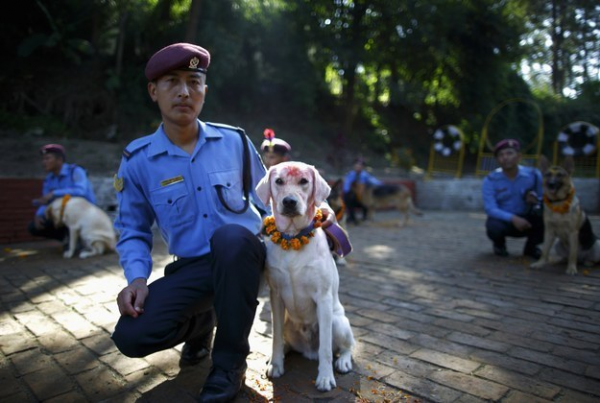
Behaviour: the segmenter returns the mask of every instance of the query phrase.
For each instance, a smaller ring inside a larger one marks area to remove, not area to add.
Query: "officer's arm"
[[[504,221],[510,222],[512,218],[513,214],[500,209],[497,202],[495,193],[492,181],[489,176],[483,179],[482,190],[483,202],[485,211],[488,216],[500,219]]]
[[[247,139],[249,148],[249,158],[252,180],[250,188],[250,195],[252,202],[257,208],[260,212],[270,216],[271,210],[270,205],[264,205],[260,199],[257,195],[255,189],[257,185],[260,181],[266,174],[266,169],[258,152],[254,146],[249,139]]]
[[[124,157],[115,180],[115,187],[117,191],[118,211],[114,226],[119,233],[119,240],[117,244],[117,249],[127,282],[131,283],[137,278],[148,279],[152,268],[151,252],[152,248],[152,232],[151,228],[154,221],[154,213],[150,204],[143,192],[136,171]]]

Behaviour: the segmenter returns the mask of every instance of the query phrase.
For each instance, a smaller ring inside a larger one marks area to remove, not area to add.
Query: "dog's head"
[[[56,228],[60,227],[64,225],[60,220],[60,211],[62,202],[62,198],[58,198],[53,201],[47,205],[44,213],[47,220],[52,221],[52,222]]]
[[[290,161],[281,163],[271,167],[265,176],[256,187],[256,192],[258,196],[265,205],[271,204],[272,211],[279,231],[290,234],[299,231],[307,226],[313,220],[317,208],[328,196],[331,190],[328,184],[319,173],[315,167],[301,162]]]
[[[539,160],[539,167],[543,177],[543,189],[544,193],[550,201],[558,200],[562,200],[566,199],[573,186],[571,176],[574,169],[574,163],[572,158],[570,157],[565,158],[561,165],[551,165],[547,159],[542,155]]]

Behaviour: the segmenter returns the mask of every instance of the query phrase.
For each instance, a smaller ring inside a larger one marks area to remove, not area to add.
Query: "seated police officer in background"
[[[268,128],[264,130],[264,135],[265,139],[261,145],[262,156],[264,164],[267,169],[282,162],[289,161],[291,158],[291,146],[284,140],[275,137],[275,132],[271,129]]]
[[[367,207],[361,201],[363,196],[361,193],[365,191],[365,187],[370,186],[378,186],[384,183],[365,170],[366,164],[364,160],[360,157],[355,159],[353,165],[353,169],[345,174],[343,186],[344,202],[346,206],[347,216],[348,214],[347,221],[349,223],[358,224],[359,222],[356,218],[355,209],[361,209],[363,221],[367,219]]]
[[[200,402],[224,402],[234,398],[244,383],[250,333],[258,303],[259,283],[267,252],[259,236],[262,220],[256,208],[269,211],[254,194],[254,188],[266,172],[258,153],[241,129],[198,120],[207,92],[206,76],[210,60],[209,52],[195,44],[177,43],[161,49],[150,58],[145,69],[149,95],[161,110],[162,124],[154,134],[135,140],[126,147],[115,182],[119,206],[115,226],[121,232],[117,248],[128,285],[118,294],[117,303],[121,314],[112,337],[119,350],[129,357],[140,357],[184,343],[180,364],[195,364],[208,355],[212,345],[212,366],[199,397]],[[165,267],[164,276],[147,284],[152,268],[152,226],[155,221],[175,260]],[[216,332],[212,341],[215,323]]]
[[[484,178],[482,188],[484,208],[487,215],[486,228],[487,235],[493,243],[494,253],[499,256],[507,256],[506,237],[527,237],[523,251],[524,255],[538,259],[541,253],[538,245],[543,242],[544,228],[541,206],[542,188],[542,177],[538,169],[519,165],[521,158],[519,141],[512,139],[505,139],[496,144],[493,151],[499,167]]]
[[[65,227],[58,228],[54,227],[52,220],[46,219],[45,214],[46,207],[54,200],[69,195],[72,197],[82,197],[86,199],[91,203],[96,204],[96,201],[92,185],[84,168],[74,164],[66,163],[66,153],[64,147],[58,144],[48,144],[40,148],[40,153],[42,157],[42,165],[44,170],[47,174],[43,183],[42,193],[42,197],[33,200],[33,204],[39,207],[36,212],[34,219],[29,225],[28,230],[32,235],[44,237],[66,242],[68,237],[68,229]]]

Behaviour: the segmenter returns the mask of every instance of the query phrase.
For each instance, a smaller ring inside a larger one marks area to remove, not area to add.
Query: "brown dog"
[[[530,268],[542,268],[549,260],[550,249],[557,238],[559,242],[555,245],[557,254],[568,261],[566,274],[577,275],[577,263],[581,262],[587,265],[600,262],[600,242],[593,233],[589,219],[581,207],[571,177],[574,167],[573,158],[566,158],[561,167],[556,165],[551,166],[545,157],[541,157],[539,166],[543,176],[544,208],[544,242],[540,259],[536,262],[531,264]]]
[[[385,184],[377,186],[370,186],[363,184],[355,184],[354,189],[360,201],[367,209],[367,218],[372,220],[376,209],[391,208],[396,210],[405,215],[404,216],[403,226],[407,224],[409,219],[409,212],[419,216],[423,214],[420,210],[415,207],[410,189],[402,184]]]

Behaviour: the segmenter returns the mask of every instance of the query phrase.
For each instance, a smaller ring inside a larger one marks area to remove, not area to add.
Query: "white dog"
[[[83,249],[78,256],[82,259],[97,255],[101,255],[107,250],[115,251],[116,242],[116,235],[111,220],[105,212],[95,205],[80,197],[75,197],[71,198],[58,198],[48,205],[45,212],[47,218],[51,220],[56,228],[66,226],[69,230],[69,249],[62,255],[66,258],[72,258],[76,250],[78,239],[82,239]]]
[[[267,371],[267,376],[277,378],[284,374],[284,350],[291,348],[302,353],[307,359],[318,359],[319,363],[316,386],[319,391],[329,391],[336,386],[333,368],[334,354],[339,355],[335,363],[336,370],[342,374],[352,370],[352,349],[355,343],[350,325],[338,296],[339,278],[335,262],[329,248],[325,232],[319,227],[313,229],[313,221],[317,213],[317,208],[328,196],[330,187],[313,166],[298,162],[284,162],[271,167],[266,175],[256,187],[257,194],[266,206],[270,201],[275,223],[267,224],[264,230],[267,249],[266,278],[270,287],[273,333],[272,355]],[[283,238],[297,237],[295,241],[278,242],[278,234]]]

